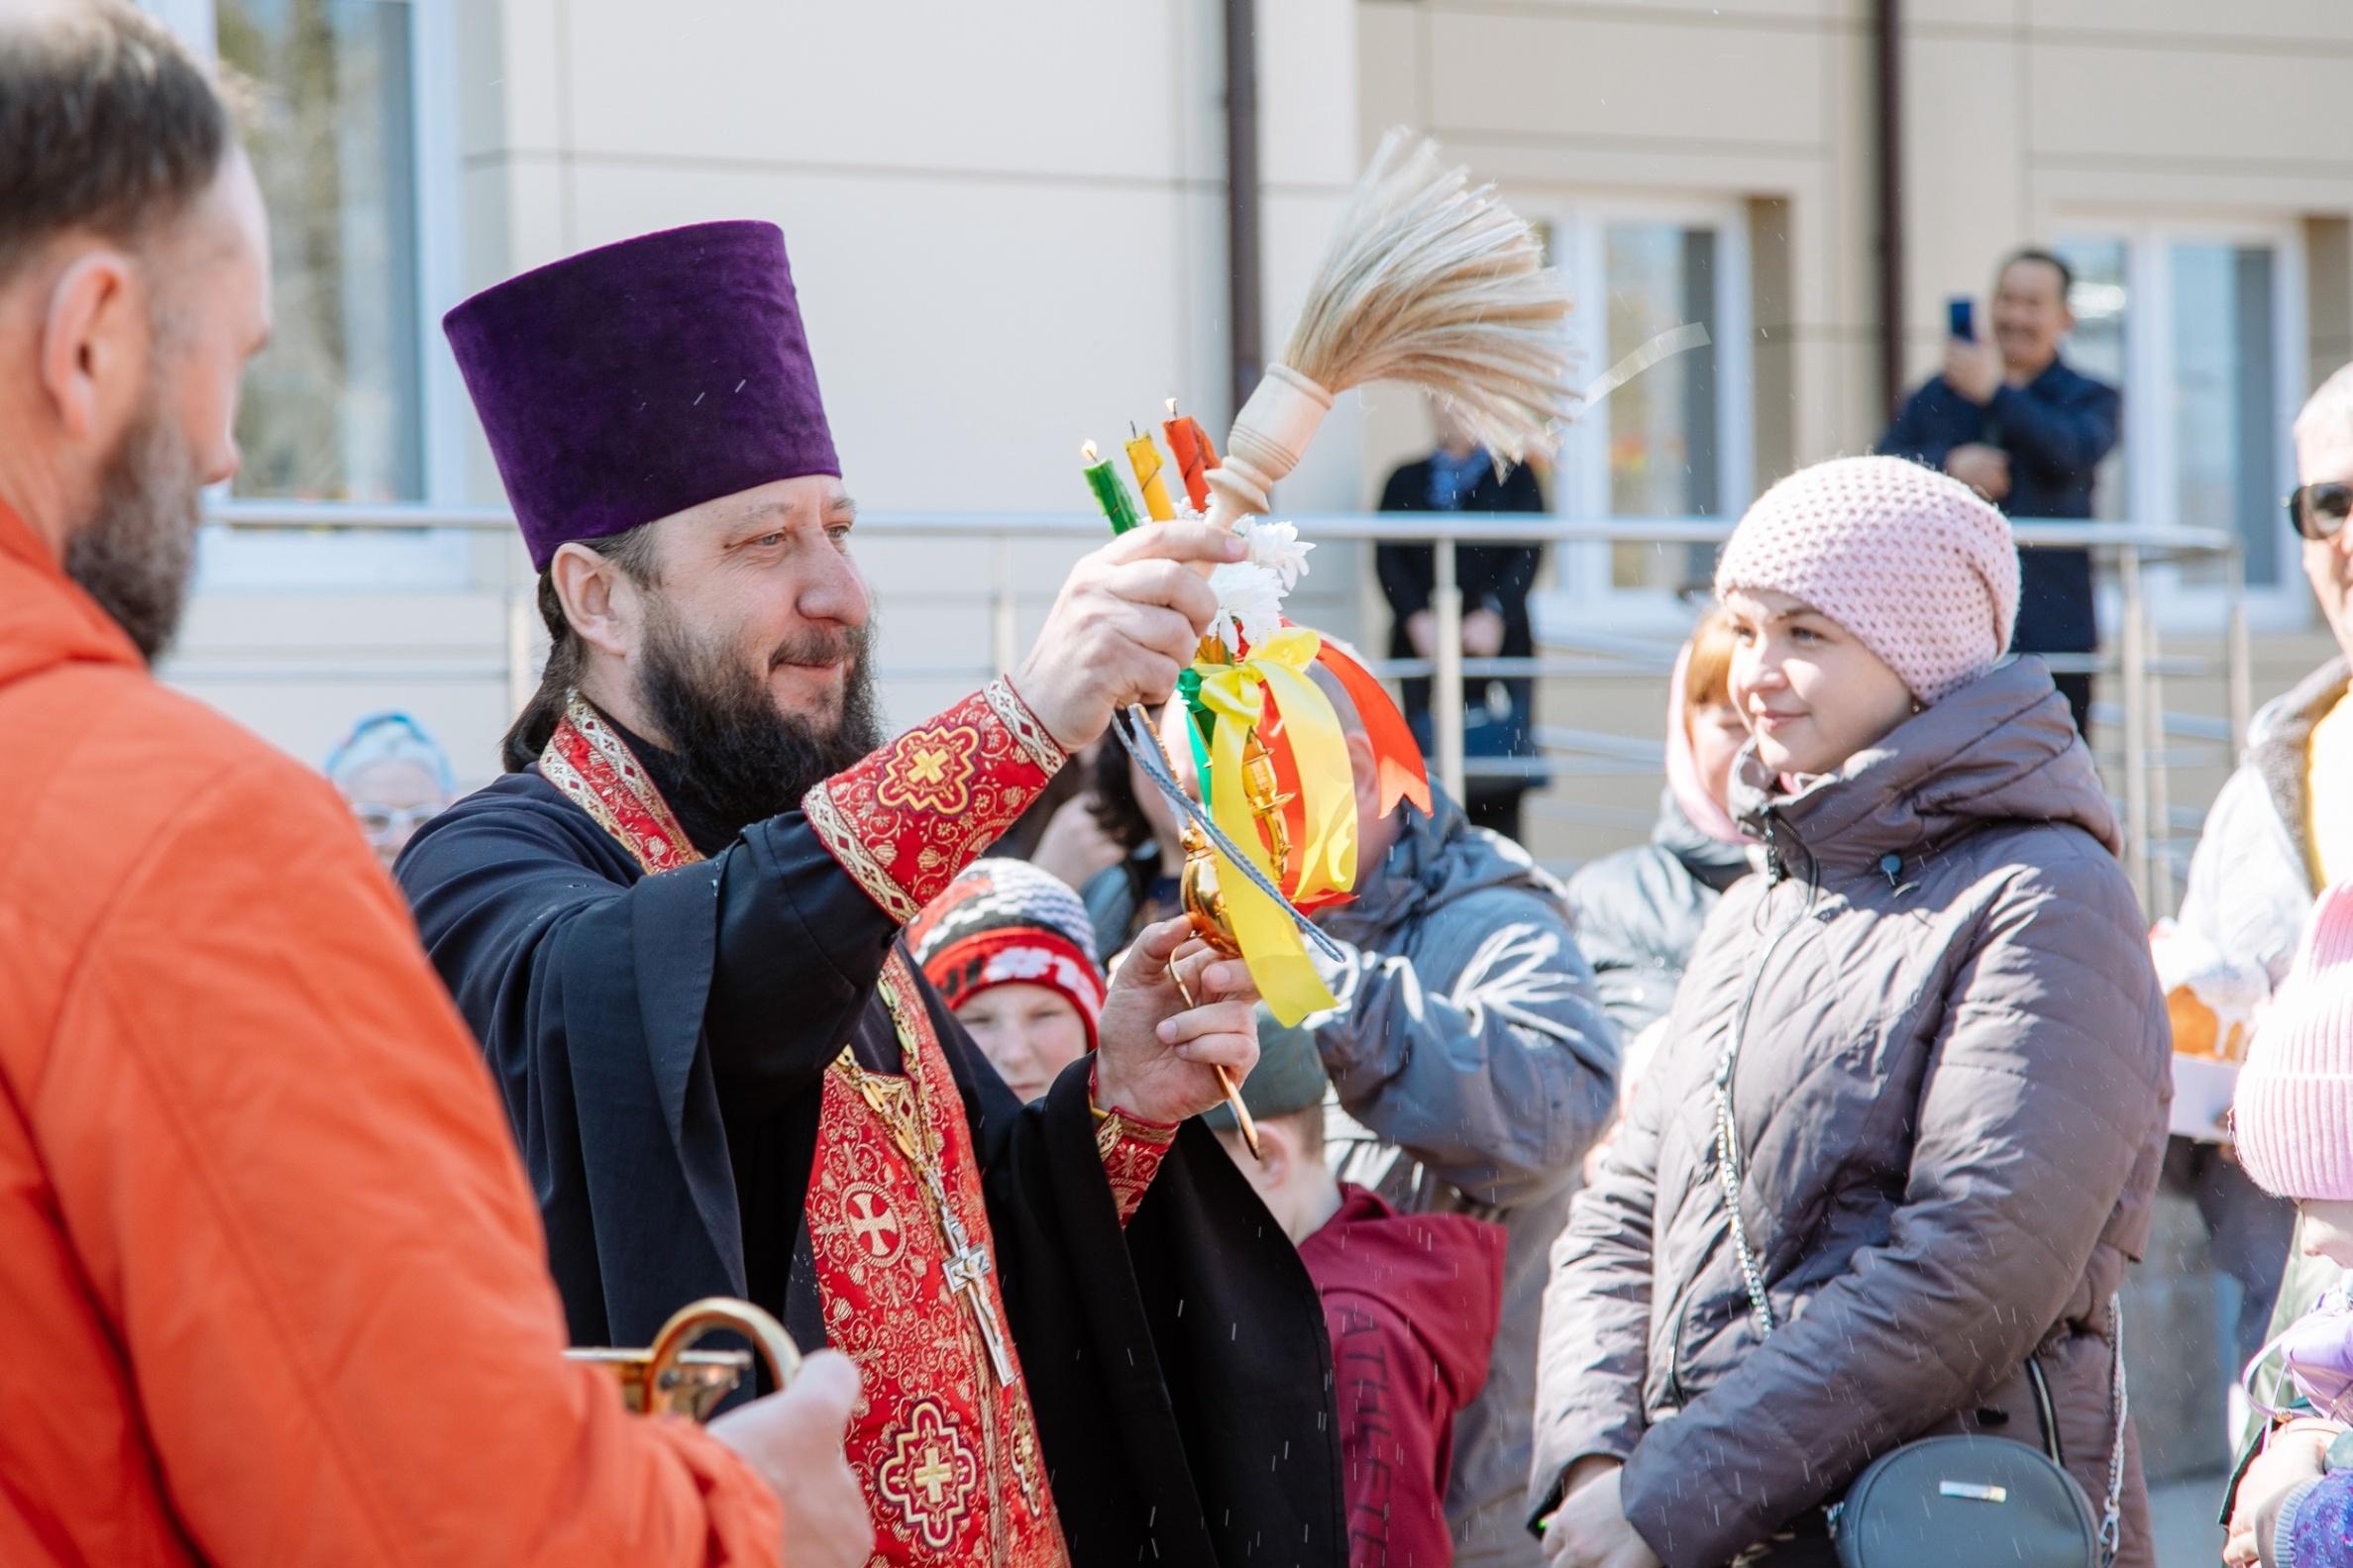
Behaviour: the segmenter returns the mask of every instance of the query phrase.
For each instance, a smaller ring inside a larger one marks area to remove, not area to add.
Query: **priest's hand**
[[[1103,735],[1115,710],[1132,701],[1154,704],[1166,699],[1217,611],[1217,595],[1191,564],[1215,565],[1242,560],[1247,548],[1237,536],[1203,523],[1169,522],[1136,528],[1080,561],[1067,577],[1028,657],[1011,680],[1033,714],[1066,750],[1075,751]]]
[[[844,1432],[860,1389],[856,1365],[840,1352],[820,1351],[806,1358],[789,1386],[781,1393],[758,1399],[709,1422],[708,1433],[734,1450],[773,1488],[784,1505],[784,1568],[862,1568],[873,1552],[875,1531],[865,1499],[844,1455]]]
[[[1162,1124],[1182,1122],[1223,1101],[1223,1093],[1215,1068],[1224,1066],[1238,1085],[1258,1060],[1254,990],[1241,960],[1223,958],[1191,935],[1188,921],[1180,917],[1146,927],[1114,975],[1099,1023],[1095,1097],[1097,1105]],[[1171,974],[1181,975],[1197,1005],[1188,1007]]]

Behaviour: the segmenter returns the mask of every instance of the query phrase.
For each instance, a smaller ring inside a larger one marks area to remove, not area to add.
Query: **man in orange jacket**
[[[156,684],[145,666],[169,639],[186,586],[200,487],[233,473],[236,382],[267,331],[268,284],[262,199],[210,78],[153,23],[114,0],[76,0],[0,20],[0,1563],[859,1564],[873,1536],[840,1441],[857,1378],[840,1356],[813,1357],[793,1389],[701,1429],[626,1415],[604,1371],[561,1360],[567,1334],[529,1189],[476,1047],[418,949],[405,910],[329,786],[221,718]]]

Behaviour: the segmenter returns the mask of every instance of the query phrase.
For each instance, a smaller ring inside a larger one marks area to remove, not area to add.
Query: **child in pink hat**
[[[2338,883],[2319,894],[2293,967],[2259,1024],[2234,1092],[2233,1118],[2238,1159],[2263,1190],[2298,1202],[2302,1250],[2353,1269],[2353,883]],[[2264,1450],[2239,1486],[2225,1560],[2234,1564],[2328,1560],[2294,1550],[2297,1539],[2315,1535],[2325,1513],[2342,1521],[2353,1515],[2353,1496],[2322,1495],[2317,1484],[2353,1411],[2353,1301],[2341,1285],[2281,1336],[2249,1369],[2250,1380],[2276,1350],[2307,1412],[2293,1413],[2267,1435]]]

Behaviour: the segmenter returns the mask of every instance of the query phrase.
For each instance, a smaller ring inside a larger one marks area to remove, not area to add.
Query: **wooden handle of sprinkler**
[[[1224,1064],[1214,1064],[1214,1070],[1220,1083],[1225,1101],[1233,1114],[1243,1142],[1254,1160],[1263,1160],[1258,1133],[1253,1119],[1242,1098],[1238,1088]],[[1185,1003],[1189,1009],[1196,1004],[1182,978],[1172,967],[1170,973]]]
[[[1302,460],[1320,424],[1333,407],[1333,393],[1285,364],[1268,365],[1261,381],[1237,413],[1222,463],[1205,475],[1213,495],[1207,518],[1214,525],[1231,529],[1247,516],[1264,515],[1270,508],[1272,487],[1290,473]]]

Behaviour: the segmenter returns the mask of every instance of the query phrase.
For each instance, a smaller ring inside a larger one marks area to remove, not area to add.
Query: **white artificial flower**
[[[1282,588],[1287,594],[1308,572],[1305,555],[1316,546],[1299,542],[1296,524],[1256,518],[1248,522],[1245,535],[1250,563],[1274,571],[1279,576]]]
[[[1225,642],[1230,650],[1237,650],[1237,637],[1254,647],[1279,631],[1283,585],[1274,570],[1246,561],[1220,565],[1212,573],[1208,582],[1218,596],[1219,611],[1210,628],[1210,635]]]

